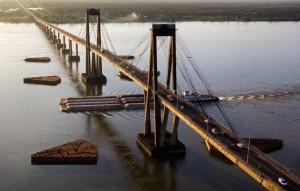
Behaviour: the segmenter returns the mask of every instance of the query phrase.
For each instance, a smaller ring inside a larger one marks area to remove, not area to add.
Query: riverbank
[[[300,21],[300,3],[261,3],[257,2],[253,3],[154,3],[104,3],[58,2],[39,2],[39,4],[32,2],[23,2],[27,8],[37,7],[40,9],[30,9],[39,17],[53,23],[81,23],[85,22],[85,10],[92,7],[101,9],[102,22],[175,22],[198,21]],[[33,19],[23,10],[19,6],[16,2],[4,1],[0,1],[0,22],[33,22]]]

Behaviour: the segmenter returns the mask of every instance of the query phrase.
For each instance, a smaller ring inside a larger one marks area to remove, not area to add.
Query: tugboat
[[[215,101],[219,101],[219,98],[215,96],[212,96],[208,94],[200,94],[196,92],[194,93],[190,93],[190,91],[186,90],[185,92],[184,90],[182,97],[186,99],[191,102],[204,102]]]

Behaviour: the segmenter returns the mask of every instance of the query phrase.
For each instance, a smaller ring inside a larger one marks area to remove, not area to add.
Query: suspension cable
[[[100,39],[103,41],[103,44],[101,44],[102,48],[108,49],[108,44],[106,39],[105,34],[103,31],[102,26],[101,29],[101,33],[103,37],[103,38]],[[103,45],[103,46],[102,47],[102,45]]]
[[[107,37],[109,42],[110,42],[110,45],[112,49],[114,54],[116,55],[116,52],[111,39],[106,26],[105,24],[102,24],[102,26],[104,29],[104,31]]]
[[[178,42],[182,48],[183,51],[191,65],[194,69],[198,76],[201,80],[203,83],[209,94],[209,95],[214,96],[215,96],[209,84],[206,80],[203,74],[200,69],[191,55],[191,54],[185,44],[183,40],[179,34],[180,33],[177,33],[178,39],[177,37],[178,41]]]
[[[186,75],[185,80],[186,80],[188,84],[190,89],[191,89],[193,94],[194,94],[195,99],[197,99],[197,102],[203,113],[207,115],[198,97],[197,96],[197,91],[192,80],[192,78],[187,68],[186,67],[186,63],[185,65],[183,53],[182,51],[178,51],[181,49],[177,49],[177,52],[181,61],[182,62],[179,62],[178,68],[183,67],[183,71],[184,71]]]
[[[81,35],[83,34],[84,35],[84,30],[85,32],[84,28],[86,28],[85,25],[86,24],[82,24],[81,28],[79,32],[79,35],[77,35],[81,38],[83,37]],[[86,38],[85,35],[83,38],[85,39]]]
[[[179,47],[185,55],[192,66],[196,73],[203,83],[203,84],[207,90],[210,95],[210,96],[214,96],[214,94],[211,88],[205,78],[199,67],[196,63],[183,41],[183,40],[179,34],[177,36],[179,37],[177,42],[178,42]],[[234,134],[235,135],[237,136],[238,134],[236,130],[233,126],[227,114],[226,113],[217,102],[214,102],[231,130]],[[202,110],[207,115],[201,106],[200,102],[198,102]],[[182,55],[180,54],[183,54],[179,52],[179,56],[181,57]]]
[[[141,52],[138,56],[136,60],[133,64],[133,65],[137,66],[140,61],[142,57],[145,53],[150,47],[150,42],[151,44],[150,40],[150,38],[145,45]]]

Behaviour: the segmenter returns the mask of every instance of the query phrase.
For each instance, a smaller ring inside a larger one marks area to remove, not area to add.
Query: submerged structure
[[[28,77],[23,79],[23,81],[24,83],[35,84],[52,85],[56,85],[60,83],[61,83],[61,79],[60,77],[55,75],[56,76],[48,76],[32,77]]]
[[[92,144],[85,140],[79,139],[74,141],[48,149],[35,153],[31,155],[31,163],[34,164],[95,164],[97,161],[97,149],[96,145]]]

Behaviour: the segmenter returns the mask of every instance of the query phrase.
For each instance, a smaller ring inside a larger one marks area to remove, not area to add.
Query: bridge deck
[[[214,120],[210,119],[208,131],[207,132],[206,116],[200,109],[188,101],[180,97],[175,95],[161,84],[159,85],[158,94],[159,98],[162,104],[175,114],[190,127],[207,141],[211,145],[214,147],[253,178],[269,190],[300,190],[300,179],[286,168],[272,159],[270,157],[251,145],[249,149],[249,157],[247,163],[247,155],[248,149],[246,146],[243,148],[237,148],[231,146],[239,142],[243,142],[245,141],[237,137],[226,128]],[[143,71],[132,65],[125,60],[115,55],[109,51],[98,47],[95,45],[91,45],[91,51],[105,60],[131,79],[142,88],[145,90],[147,89],[147,74]],[[85,47],[85,40],[77,37],[53,25],[35,17],[35,19],[38,24],[46,26],[57,32],[62,34],[81,45]],[[278,181],[278,177],[284,177],[290,185],[283,187]],[[211,132],[211,128],[216,128],[221,134],[215,134]],[[173,99],[172,101],[167,98],[168,95],[172,95]]]

